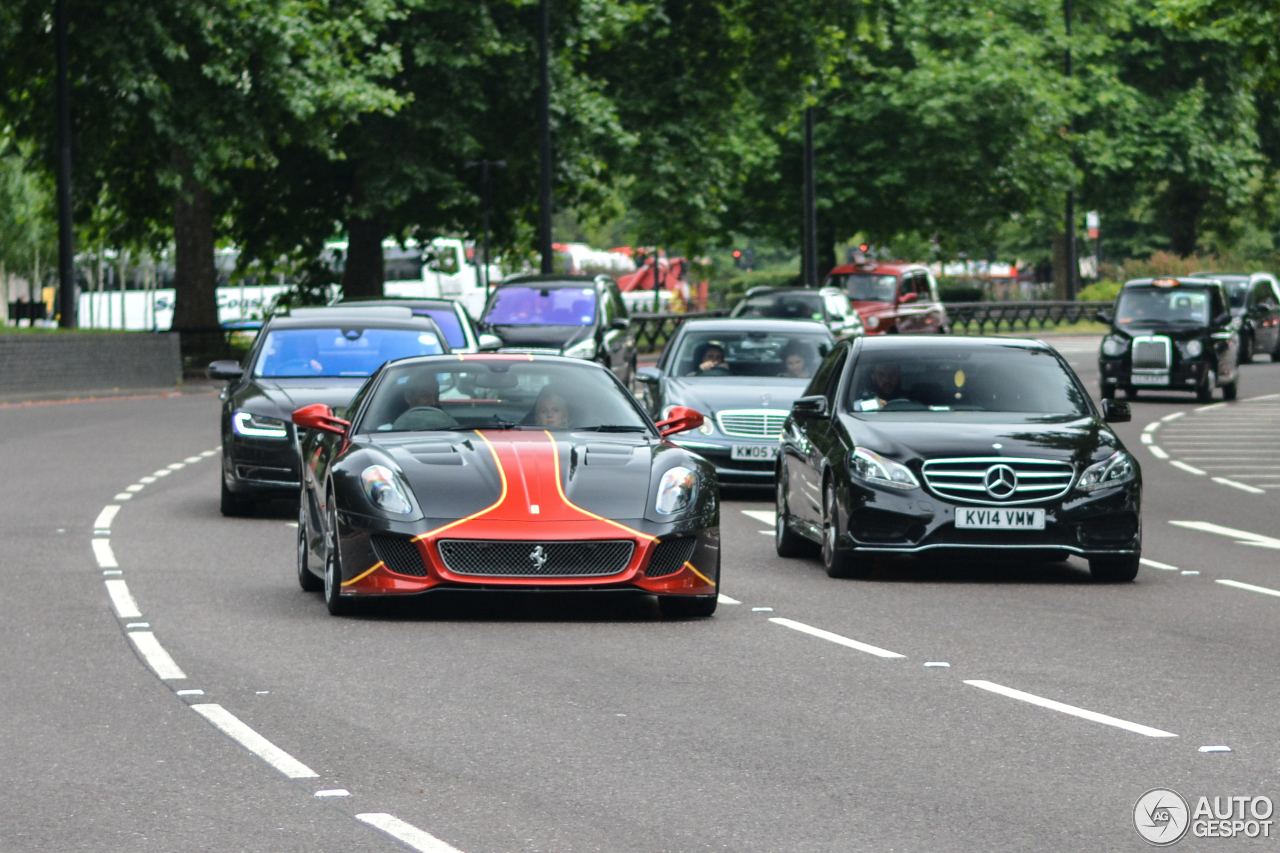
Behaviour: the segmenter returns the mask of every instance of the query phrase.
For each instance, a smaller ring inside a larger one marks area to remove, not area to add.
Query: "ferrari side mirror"
[[[700,427],[705,422],[702,414],[694,409],[683,407],[673,407],[668,418],[656,424],[660,432],[664,437]]]
[[[292,415],[292,422],[300,427],[328,432],[339,435],[345,434],[346,430],[350,425],[348,421],[336,417],[328,406],[321,404],[314,404],[296,409]]]

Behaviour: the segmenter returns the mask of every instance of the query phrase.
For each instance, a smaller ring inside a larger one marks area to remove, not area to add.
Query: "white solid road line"
[[[1161,426],[1161,421],[1155,421],[1148,424],[1144,429],[1143,433],[1149,433],[1153,432]]]
[[[1159,459],[1164,460],[1168,460],[1168,455],[1161,447],[1154,445],[1149,445],[1148,450]]]
[[[743,514],[756,520],[766,524],[772,527],[776,521],[776,515],[774,511],[746,510],[742,510]]]
[[[141,618],[141,613],[127,586],[126,580],[121,579],[111,579],[104,582],[118,617],[124,619]]]
[[[115,517],[120,510],[120,506],[116,505],[109,505],[104,507],[96,519],[93,526],[95,530],[104,530],[109,529]]]
[[[1195,409],[1196,412],[1205,412],[1220,409],[1226,407],[1227,403],[1223,402],[1224,403],[1218,403],[1202,407]]]
[[[1266,400],[1280,397],[1280,394],[1270,394],[1266,395],[1262,395],[1248,398],[1246,398],[1241,402],[1252,402],[1260,400]]]
[[[266,739],[220,705],[219,704],[196,704],[189,706],[229,737],[289,778],[317,778],[318,774]]]
[[[160,644],[151,631],[133,631],[128,633],[130,639],[149,665],[161,680],[178,680],[187,678],[184,673],[168,653]]]
[[[1226,478],[1220,477],[1212,477],[1213,481],[1225,485],[1253,494],[1265,494],[1264,490]]]
[[[1280,590],[1276,590],[1227,579],[1216,579],[1217,583],[1236,588],[1277,597],[1280,597]]]
[[[718,594],[718,603],[725,605],[740,605],[741,602],[723,594]]]
[[[1140,558],[1140,563],[1143,565],[1162,570],[1171,571],[1178,571],[1178,567],[1152,560],[1144,558]]]
[[[1280,539],[1265,536],[1206,522],[1194,521],[1184,521],[1170,520],[1170,524],[1184,528],[1202,531],[1224,536],[1235,539],[1239,544],[1244,544],[1275,549],[1280,549]]]
[[[983,680],[967,680],[963,683],[1014,699],[1095,722],[1116,727],[1150,737],[1165,738],[1178,736],[1172,733],[1069,705]]]
[[[1172,413],[1161,418],[1161,420],[1165,422],[1169,422],[1177,419],[1182,417],[1186,414],[1185,411],[1180,411]]]
[[[91,540],[93,552],[100,568],[118,568],[118,563],[114,555],[108,539],[104,539],[99,538]]]
[[[361,813],[356,815],[357,819],[383,832],[420,853],[460,853],[460,851],[428,833],[387,813]]]
[[[818,638],[884,658],[906,658],[904,655],[858,641],[796,621],[779,617],[771,617],[769,621]]]
[[[1205,475],[1206,472],[1200,469],[1174,459],[1170,464],[1192,474],[1199,475]]]

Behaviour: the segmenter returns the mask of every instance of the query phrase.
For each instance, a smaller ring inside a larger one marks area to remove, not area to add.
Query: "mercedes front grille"
[[[960,502],[993,505],[1007,505],[1049,501],[1064,495],[1070,488],[1074,479],[1074,467],[1067,462],[1037,459],[990,457],[967,457],[927,460],[921,470],[927,487],[941,497]]]
[[[716,414],[717,425],[725,435],[733,437],[764,439],[776,439],[780,436],[783,424],[788,414],[786,410],[756,409],[723,410]]]

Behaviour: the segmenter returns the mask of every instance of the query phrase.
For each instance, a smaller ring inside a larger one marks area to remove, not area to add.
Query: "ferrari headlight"
[[[655,508],[658,513],[668,515],[683,511],[692,505],[697,495],[697,476],[695,472],[685,467],[674,467],[664,473],[658,487]]]
[[[589,338],[569,347],[562,352],[565,357],[587,359],[593,359],[597,354],[597,346],[594,338]]]
[[[1089,466],[1081,475],[1077,488],[1082,491],[1089,492],[1118,485],[1133,479],[1136,472],[1136,467],[1132,458],[1125,451],[1118,451],[1107,459]]]
[[[850,462],[855,477],[876,485],[899,489],[908,489],[919,488],[919,483],[914,474],[906,466],[883,457],[865,448],[856,448]]]
[[[1193,339],[1194,340],[1187,341],[1184,346],[1184,351],[1187,356],[1191,358],[1197,358],[1203,353],[1203,346],[1201,341]]]
[[[288,437],[287,422],[281,419],[258,415],[241,411],[233,413],[232,420],[233,431],[237,434],[250,437],[263,438],[283,439]]]
[[[393,472],[385,466],[374,465],[365,469],[361,475],[362,486],[369,501],[376,507],[390,513],[405,515],[412,513],[412,505]]]
[[[1124,340],[1113,336],[1109,336],[1103,340],[1102,349],[1103,354],[1110,357],[1114,357],[1122,355],[1125,351],[1127,347]]]

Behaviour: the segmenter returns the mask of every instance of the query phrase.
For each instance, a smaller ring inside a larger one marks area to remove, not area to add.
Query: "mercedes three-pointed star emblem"
[[[1013,495],[1017,489],[1018,482],[1017,473],[1007,464],[996,464],[987,469],[984,478],[984,485],[988,494],[997,499],[1006,499]]]

